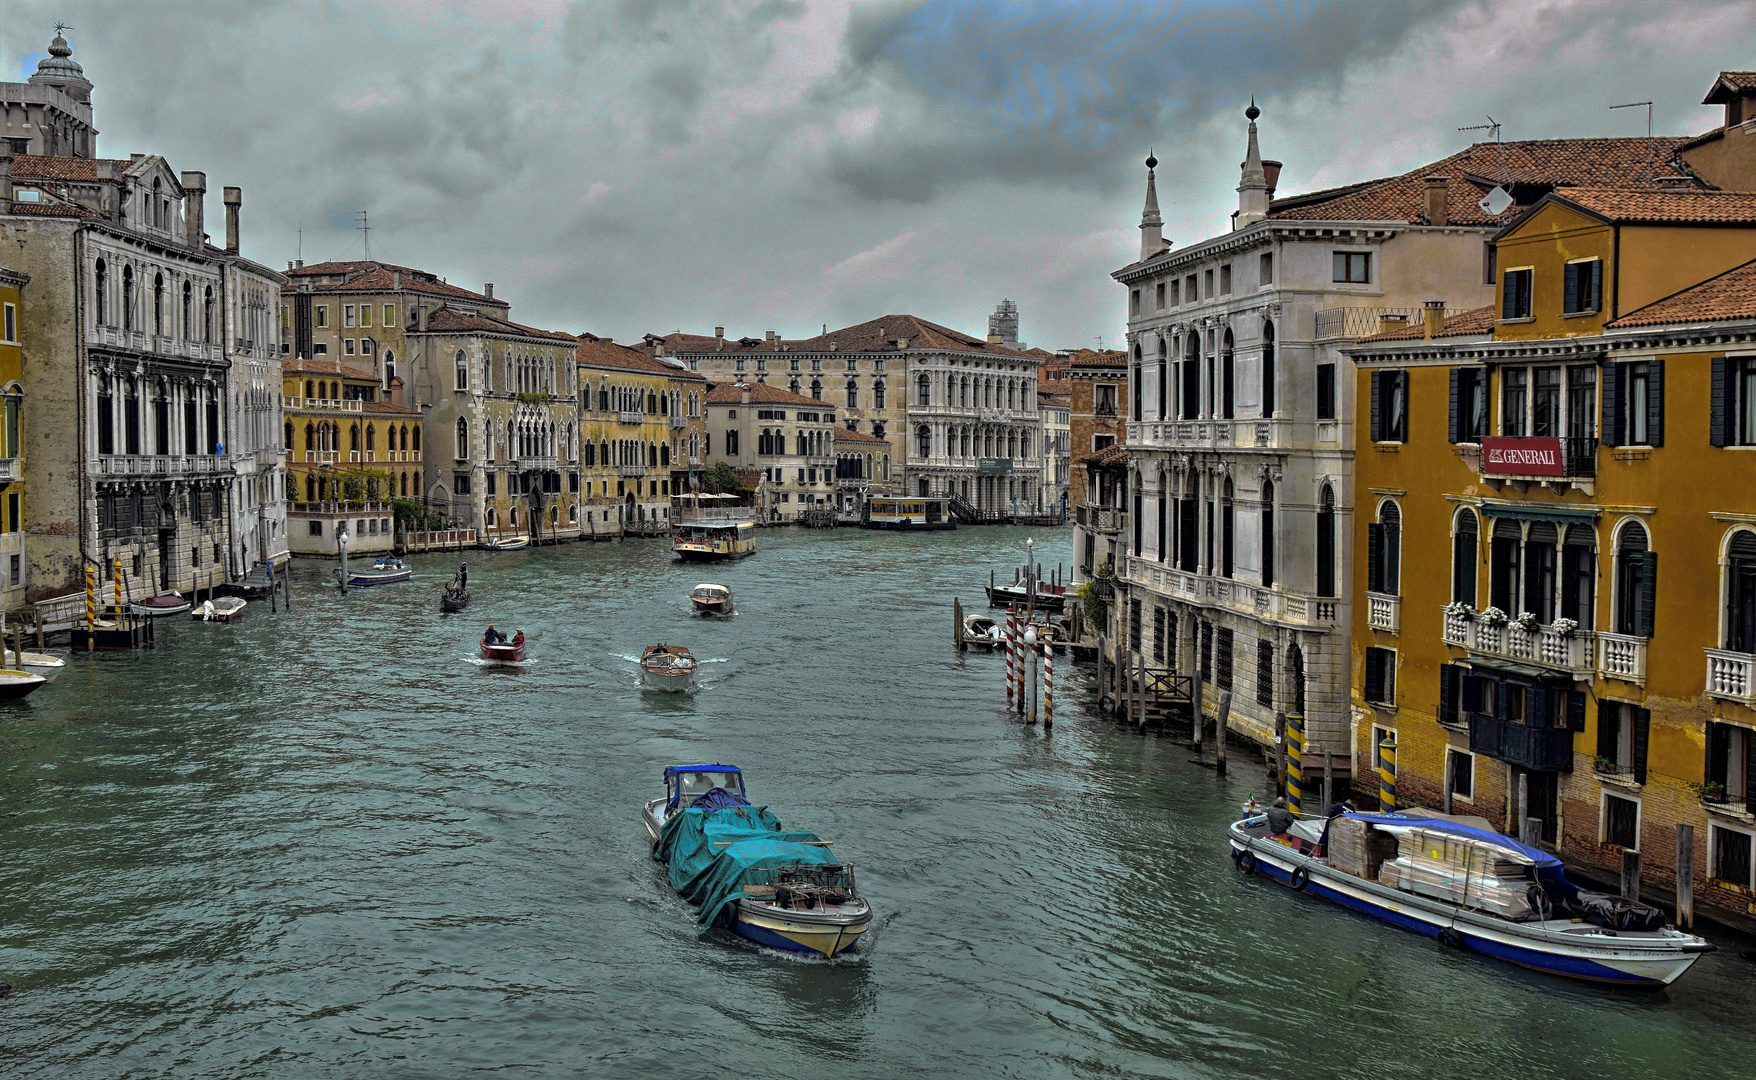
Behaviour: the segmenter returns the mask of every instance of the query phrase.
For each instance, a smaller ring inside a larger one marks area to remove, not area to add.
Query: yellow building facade
[[[393,400],[382,400],[381,377],[370,369],[321,360],[287,360],[282,363],[283,444],[287,462],[289,548],[297,555],[338,554],[337,531],[346,526],[349,552],[389,552],[395,547],[394,499],[420,494],[424,442],[421,412]]]
[[[24,603],[29,584],[23,542],[23,515],[27,510],[22,431],[26,393],[23,383],[23,357],[20,332],[24,292],[29,276],[0,266],[0,388],[0,405],[5,410],[0,420],[0,609],[9,611]]]
[[[705,400],[709,386],[705,376],[634,349],[585,334],[575,350],[579,390],[579,433],[582,509],[581,538],[668,529],[672,496],[685,490],[688,469],[701,467],[705,429]]]
[[[1627,851],[1637,851],[1648,899],[1669,899],[1682,866],[1690,866],[1696,905],[1737,921],[1756,914],[1756,373],[1756,196],[1735,193],[1570,191],[1547,196],[1495,238],[1496,306],[1363,341],[1351,351],[1358,369],[1357,504],[1352,692],[1356,776],[1372,776],[1380,746],[1393,742],[1398,801],[1483,816],[1515,836],[1531,828],[1563,857],[1614,878]]]

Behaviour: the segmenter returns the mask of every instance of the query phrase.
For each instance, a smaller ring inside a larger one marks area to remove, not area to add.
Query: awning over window
[[[1517,502],[1503,502],[1492,500],[1483,500],[1479,507],[1483,513],[1493,517],[1561,524],[1588,523],[1597,519],[1601,514],[1601,508],[1594,506],[1574,506],[1551,503]]]

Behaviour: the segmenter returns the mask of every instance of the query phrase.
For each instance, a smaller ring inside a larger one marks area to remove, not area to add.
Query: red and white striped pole
[[[1043,645],[1044,654],[1043,663],[1043,690],[1044,700],[1043,721],[1045,730],[1052,727],[1053,717],[1053,645],[1052,641],[1044,640]]]
[[[1015,688],[1014,625],[1014,608],[1009,605],[1006,610],[1003,638],[1006,657],[1006,687],[1007,701],[1010,705],[1014,698]]]

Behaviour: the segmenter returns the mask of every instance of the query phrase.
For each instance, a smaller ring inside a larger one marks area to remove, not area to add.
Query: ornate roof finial
[[[1248,120],[1253,122],[1261,115],[1261,111],[1255,106],[1253,94],[1250,100],[1250,104],[1244,112]]]
[[[1158,162],[1156,158],[1155,149],[1150,151],[1148,156],[1145,160],[1146,167],[1150,170],[1155,169]]]

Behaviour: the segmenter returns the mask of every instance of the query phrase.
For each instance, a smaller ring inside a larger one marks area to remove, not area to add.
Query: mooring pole
[[[1379,765],[1380,813],[1393,813],[1396,809],[1396,738],[1394,732],[1387,732],[1378,745]]]
[[[1693,881],[1694,827],[1688,824],[1678,824],[1676,831],[1676,866],[1677,898],[1676,925],[1679,930],[1690,930],[1694,927],[1693,910]]]
[[[1282,795],[1286,794],[1287,774],[1287,714],[1282,712],[1276,714],[1275,745],[1275,763],[1274,776],[1278,794]]]
[[[1640,852],[1636,849],[1624,849],[1622,853],[1621,892],[1622,897],[1632,900],[1638,900],[1640,893]]]
[[[1027,665],[1029,669],[1027,676],[1029,687],[1029,700],[1025,723],[1035,725],[1037,715],[1038,673],[1036,669],[1037,651],[1037,636],[1034,630],[1027,628],[1025,635]]]
[[[1218,775],[1225,776],[1227,769],[1227,757],[1226,734],[1232,698],[1232,691],[1224,691],[1220,697],[1216,710],[1216,767]]]
[[[1014,624],[1013,607],[1008,604],[1005,614],[1004,628],[1002,635],[1006,660],[1006,695],[1009,708],[1014,698],[1014,661],[1012,640]]]
[[[1285,784],[1288,807],[1296,816],[1300,812],[1302,804],[1302,757],[1304,745],[1304,716],[1294,713],[1286,716],[1286,755]]]
[[[967,650],[967,643],[964,636],[964,617],[959,598],[954,597],[954,639],[956,651],[963,652]]]
[[[1044,695],[1043,706],[1043,723],[1045,731],[1052,729],[1053,717],[1053,643],[1045,643],[1044,647],[1043,674]]]
[[[1138,691],[1138,697],[1139,713],[1138,722],[1140,730],[1144,731],[1148,718],[1146,700],[1146,667],[1144,655],[1137,653],[1136,670],[1139,682]]]
[[[1109,697],[1109,692],[1106,651],[1107,645],[1106,636],[1100,633],[1097,640],[1097,661],[1098,667],[1097,682],[1100,692],[1100,709],[1104,707],[1103,703],[1105,697]],[[1113,707],[1114,698],[1110,696],[1110,701]]]

